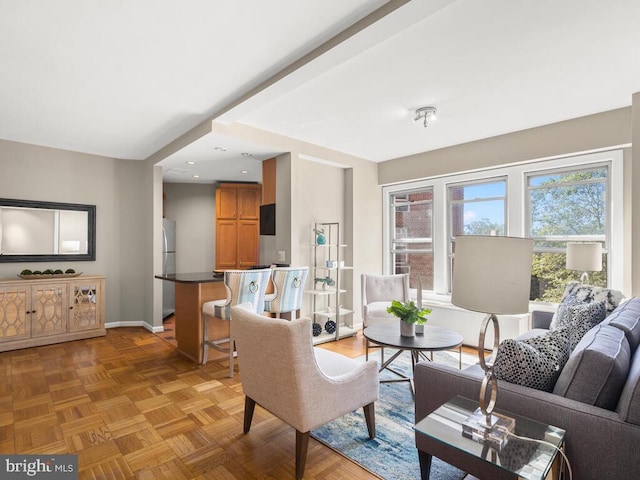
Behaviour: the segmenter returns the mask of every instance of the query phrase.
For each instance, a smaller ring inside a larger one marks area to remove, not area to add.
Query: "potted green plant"
[[[326,289],[330,286],[334,286],[335,284],[335,280],[329,276],[325,276],[327,277],[318,277],[314,279],[314,283],[317,285],[318,283],[322,284],[322,289]]]
[[[392,314],[400,319],[401,332],[401,336],[411,337],[415,335],[415,324],[424,325],[427,321],[426,316],[432,313],[430,309],[418,307],[413,301],[409,301],[401,302],[393,299],[391,306],[387,308],[387,312]]]

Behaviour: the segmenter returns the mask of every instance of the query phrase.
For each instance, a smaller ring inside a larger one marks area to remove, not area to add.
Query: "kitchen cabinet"
[[[68,341],[105,335],[104,318],[104,288],[105,280],[103,276],[77,276],[79,277],[24,280],[0,280],[0,351],[5,351]]]
[[[259,230],[261,191],[261,184],[235,184],[223,183],[216,188],[216,269],[220,270],[231,269],[245,269],[257,265],[259,261],[259,243],[260,239]]]

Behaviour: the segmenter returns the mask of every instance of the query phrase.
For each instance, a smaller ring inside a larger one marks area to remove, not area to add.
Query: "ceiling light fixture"
[[[241,170],[240,173],[243,174],[247,174],[250,172],[247,170]]]
[[[250,153],[244,152],[240,154],[245,157],[249,157],[253,155]]]
[[[227,150],[226,148],[218,146],[214,147],[214,150],[221,152],[226,152]]]
[[[194,161],[187,161],[186,163],[189,165],[196,165],[196,162]]]
[[[194,178],[199,178],[200,176],[196,174],[196,175],[191,176]]]
[[[431,106],[426,106],[428,107],[424,107],[418,108],[415,112],[415,116],[414,121],[418,121],[423,119],[423,125],[425,128],[428,127],[428,121],[435,121],[436,117],[437,109]]]

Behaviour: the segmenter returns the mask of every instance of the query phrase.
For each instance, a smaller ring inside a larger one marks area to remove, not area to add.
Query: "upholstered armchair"
[[[362,274],[361,279],[362,310],[363,328],[385,322],[398,321],[398,318],[387,312],[387,308],[391,305],[391,300],[406,301],[410,300],[409,283],[409,274],[378,275]],[[368,339],[366,342],[366,357],[368,360],[368,356],[370,345]]]
[[[272,269],[272,279],[274,287],[274,292],[265,296],[265,312],[276,314],[276,318],[280,318],[282,313],[291,312],[291,319],[295,319],[296,311],[300,309],[302,305],[303,290],[308,275],[309,267],[305,266],[303,267],[276,267]]]
[[[296,480],[303,477],[310,431],[345,414],[363,407],[370,439],[375,437],[375,418],[374,403],[378,398],[378,369],[376,361],[361,363],[340,354],[312,346],[311,319],[305,318],[289,321],[264,317],[253,312],[250,304],[232,306],[231,335],[236,345],[243,389],[245,396],[244,433],[249,432],[256,403],[296,429]]]
[[[263,314],[265,293],[271,274],[271,269],[256,269],[254,270],[225,270],[224,275],[224,283],[227,295],[225,299],[210,301],[203,303],[202,308],[203,336],[203,364],[207,363],[209,347],[229,354],[229,377],[233,377],[234,367],[234,349],[232,340],[228,337],[214,340],[210,339],[208,317],[214,317],[224,320],[231,320],[231,306],[242,303],[249,303],[255,313]]]

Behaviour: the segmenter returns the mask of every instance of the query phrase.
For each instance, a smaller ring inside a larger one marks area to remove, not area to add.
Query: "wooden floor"
[[[251,433],[242,434],[244,400],[238,375],[233,379],[228,378],[228,365],[213,362],[201,367],[179,356],[171,343],[140,328],[118,328],[108,330],[105,337],[2,353],[0,357],[0,453],[45,454],[75,453],[79,455],[79,479],[294,479],[295,431],[260,408],[256,408]],[[305,475],[305,479],[371,479],[376,477],[311,438]],[[354,356],[364,352],[362,335],[331,344],[330,348]]]
[[[108,330],[105,337],[0,353],[0,452],[30,454],[79,454],[79,479],[225,479],[294,479],[295,431],[258,406],[250,434],[242,434],[244,399],[238,374],[232,379],[228,378],[228,364],[211,362],[204,366],[197,365],[176,353],[169,324],[164,339],[141,328],[118,328]],[[311,438],[304,478],[310,480],[371,479],[378,478]],[[322,346],[353,357],[364,354],[364,338],[361,334]]]

